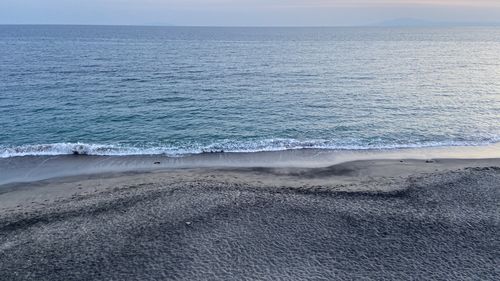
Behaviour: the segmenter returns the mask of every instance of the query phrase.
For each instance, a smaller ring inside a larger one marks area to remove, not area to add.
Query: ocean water
[[[81,153],[103,155],[151,154],[181,155],[214,151],[243,152],[310,148],[339,149],[386,149],[435,146],[482,145],[500,142],[500,28],[217,28],[149,27],[49,26],[0,26],[0,157]]]

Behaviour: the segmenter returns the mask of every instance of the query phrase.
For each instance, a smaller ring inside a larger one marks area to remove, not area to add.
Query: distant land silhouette
[[[393,19],[376,23],[372,26],[391,27],[439,27],[462,26],[460,27],[467,26],[500,26],[500,22],[479,22],[475,21],[471,22],[463,21],[433,21],[415,18],[396,18],[398,19]]]

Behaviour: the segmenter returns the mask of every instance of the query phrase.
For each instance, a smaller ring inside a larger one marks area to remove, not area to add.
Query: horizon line
[[[385,25],[383,23],[352,25],[186,25],[164,24],[112,24],[90,23],[0,23],[0,26],[90,26],[113,27],[172,27],[183,28],[187,27],[202,28],[363,28],[376,27],[393,28],[404,27],[409,28],[416,27],[414,28],[431,27],[500,27],[500,22],[427,22],[427,24],[415,24]]]

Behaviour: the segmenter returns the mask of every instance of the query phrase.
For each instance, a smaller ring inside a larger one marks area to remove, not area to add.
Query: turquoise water
[[[45,26],[0,26],[0,157],[81,153],[105,155],[154,154],[178,155],[211,151],[258,151],[309,148],[342,149],[373,149],[465,145],[483,145],[500,141],[500,28],[220,28]]]

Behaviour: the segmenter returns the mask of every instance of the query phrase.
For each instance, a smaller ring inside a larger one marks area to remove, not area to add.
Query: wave
[[[496,139],[487,139],[479,141],[428,141],[412,143],[400,143],[396,142],[364,144],[353,142],[349,143],[329,140],[311,140],[303,141],[292,139],[270,139],[247,141],[234,141],[228,140],[204,146],[200,145],[172,146],[161,146],[139,147],[120,145],[92,144],[84,143],[63,143],[43,144],[25,145],[8,147],[4,146],[0,146],[0,158],[4,158],[29,156],[84,155],[109,156],[150,155],[163,155],[173,157],[180,157],[188,155],[208,153],[220,153],[224,152],[237,153],[263,152],[308,149],[343,150],[383,150],[417,148],[434,147],[467,146],[481,146],[488,145],[500,142],[500,138]]]

